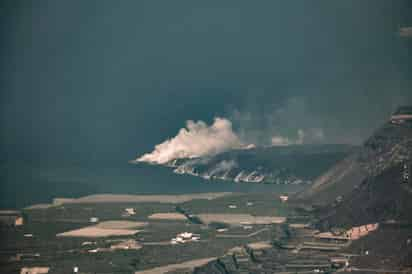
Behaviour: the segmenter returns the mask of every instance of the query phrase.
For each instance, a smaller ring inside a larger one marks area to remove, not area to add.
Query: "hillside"
[[[406,123],[402,124],[397,124],[389,122],[376,131],[363,145],[359,150],[353,153],[338,163],[321,176],[317,178],[311,187],[295,196],[295,198],[316,204],[329,204],[336,200],[336,198],[344,197],[360,186],[365,180],[369,180],[377,176],[391,168],[411,159],[412,159],[412,126]]]
[[[319,218],[315,223],[320,230],[326,231],[336,228],[348,228],[366,224],[379,223],[379,230],[367,236],[349,246],[344,252],[365,255],[356,257],[350,262],[354,265],[362,266],[366,269],[396,269],[400,267],[412,267],[412,181],[410,176],[412,164],[412,127],[410,123],[400,122],[392,120],[374,133],[364,144],[359,151],[354,153],[336,165],[325,174],[317,179],[309,189],[299,194],[298,198],[317,205],[315,214]]]
[[[323,222],[332,227],[348,227],[377,222],[381,223],[388,222],[390,223],[399,222],[403,224],[412,224],[412,185],[404,182],[402,177],[403,165],[397,165],[389,168],[376,177],[372,177],[367,179],[349,194],[340,202],[336,202],[331,206],[324,207],[320,211],[320,217]]]
[[[357,241],[355,241],[344,251],[353,254],[364,254],[368,256],[353,257],[352,264],[366,268],[383,269],[395,269],[401,267],[412,267],[412,184],[404,182],[403,169],[403,164],[398,164],[386,169],[378,175],[368,178],[357,188],[350,193],[341,201],[328,206],[322,207],[318,210],[319,221],[316,225],[322,230],[327,230],[338,227],[349,228],[355,226],[373,223],[379,223],[379,230]]]

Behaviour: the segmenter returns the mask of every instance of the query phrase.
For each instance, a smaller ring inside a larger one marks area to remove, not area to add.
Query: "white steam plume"
[[[287,137],[277,136],[273,136],[271,139],[271,145],[274,146],[287,146],[295,143]]]
[[[186,128],[182,128],[175,137],[155,146],[155,148],[151,153],[145,154],[136,160],[140,162],[147,162],[160,164],[164,164],[176,159],[189,158],[194,158],[204,156],[214,155],[231,149],[242,148],[244,147],[239,138],[232,130],[232,124],[228,119],[216,117],[211,127],[202,121],[195,122],[190,120],[186,122]]]
[[[278,135],[272,136],[271,141],[271,145],[274,146],[285,146],[299,144],[303,144],[305,136],[305,132],[301,129],[299,129],[297,133],[297,135],[298,135],[296,139],[285,137]]]
[[[324,137],[324,133],[322,129],[317,128],[314,128],[305,130],[301,129],[300,128],[297,132],[297,138],[293,139],[291,138],[283,137],[279,135],[272,136],[271,141],[271,145],[274,146],[284,146],[300,144],[313,143],[318,143],[323,141]]]

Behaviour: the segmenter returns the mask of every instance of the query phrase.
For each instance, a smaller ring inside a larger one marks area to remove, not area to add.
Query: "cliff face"
[[[393,167],[412,160],[412,125],[407,123],[399,124],[387,123],[370,137],[358,151],[350,155],[338,163],[324,174],[316,179],[311,187],[296,196],[296,198],[309,201],[315,204],[329,204],[346,196],[358,188],[366,180],[372,179]]]

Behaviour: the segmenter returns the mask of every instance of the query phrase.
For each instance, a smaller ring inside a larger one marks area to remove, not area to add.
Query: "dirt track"
[[[153,268],[148,270],[138,271],[134,273],[137,274],[161,274],[166,273],[171,271],[185,268],[189,268],[192,269],[199,266],[204,265],[211,261],[216,259],[215,257],[211,257],[209,258],[197,259],[176,264],[172,264],[160,267]]]
[[[249,214],[200,214],[196,216],[198,216],[204,224],[209,224],[213,222],[219,222],[234,225],[249,224],[253,225],[260,224],[266,224],[283,223],[286,221],[286,217],[263,216],[253,216]]]

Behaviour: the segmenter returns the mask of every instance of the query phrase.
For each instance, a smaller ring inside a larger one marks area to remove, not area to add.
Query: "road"
[[[216,235],[216,238],[249,238],[257,235],[263,232],[268,230],[268,228],[263,228],[261,229],[256,231],[252,233],[246,235],[242,234],[222,234]]]
[[[403,270],[385,269],[366,268],[350,267],[349,268],[343,269],[340,271],[339,272],[366,272],[385,273],[411,273],[411,271],[409,270]]]

